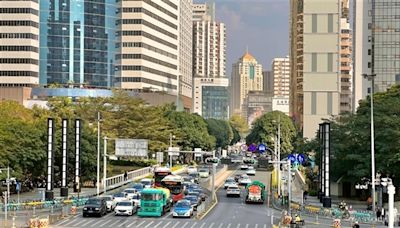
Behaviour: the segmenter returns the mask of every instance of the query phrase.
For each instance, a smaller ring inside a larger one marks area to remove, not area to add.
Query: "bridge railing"
[[[126,180],[124,174],[121,174],[106,178],[106,190],[108,190],[116,188],[126,184],[133,181],[138,178],[141,177],[152,174],[153,168],[154,167],[146,167],[144,168],[128,172],[127,175],[127,176]]]

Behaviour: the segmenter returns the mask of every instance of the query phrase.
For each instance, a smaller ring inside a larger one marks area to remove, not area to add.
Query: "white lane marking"
[[[258,224],[255,224],[255,228],[258,228]]]
[[[139,224],[138,225],[137,227],[141,227],[141,225],[142,225],[147,221],[143,221]]]
[[[161,221],[152,228],[155,228],[157,227],[164,222]]]
[[[223,224],[222,222],[218,227],[218,228],[222,228]]]
[[[246,224],[246,228],[250,227],[249,226],[249,224]]]
[[[185,224],[180,228],[184,228],[188,223],[189,222],[185,222]]]
[[[203,223],[200,228],[203,228],[204,227],[206,223]]]
[[[100,227],[102,227],[107,224],[113,221],[114,220],[110,220],[106,221],[106,222],[101,224]]]
[[[171,228],[175,228],[180,222],[179,221]]]
[[[171,222],[172,221],[168,222],[165,226],[164,224],[163,228],[167,228],[168,226]]]
[[[91,225],[91,227],[95,227],[98,223],[103,222],[105,221],[102,220],[100,220],[95,223]]]
[[[96,220],[89,220],[86,222],[79,225],[83,227],[90,224],[91,223],[93,223],[91,222]]]
[[[240,226],[240,224],[237,224],[237,228],[241,227]]]
[[[113,226],[118,224],[119,223],[121,222],[118,220],[117,221],[110,225],[110,227],[114,227]]]
[[[231,224],[230,222],[227,227],[228,228],[230,228]]]
[[[128,223],[128,220],[125,221],[121,224],[117,227],[121,227],[127,223]]]
[[[71,218],[69,218],[65,220],[60,222],[60,223],[57,224],[57,226],[59,226],[71,220]]]
[[[127,226],[127,228],[128,228],[133,225],[138,221],[136,220],[135,219],[132,223]]]
[[[215,223],[210,223],[212,224],[208,227],[211,228],[212,228],[214,224]]]
[[[194,228],[197,223],[198,222],[194,222],[191,227],[192,228]]]
[[[150,223],[145,226],[145,228],[149,227],[150,225],[154,223],[154,221],[151,221]]]
[[[65,224],[65,226],[72,225],[74,222],[79,221],[79,218],[75,218],[69,221],[69,222]]]
[[[267,228],[267,226],[268,225],[264,224],[264,228]]]

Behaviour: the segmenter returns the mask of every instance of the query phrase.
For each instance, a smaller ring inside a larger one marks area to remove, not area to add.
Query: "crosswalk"
[[[266,228],[272,226],[265,224],[253,224],[247,223],[237,224],[213,222],[200,221],[191,219],[176,219],[168,217],[158,218],[140,218],[136,216],[128,217],[116,217],[110,214],[102,218],[84,218],[81,216],[77,216],[66,219],[58,222],[50,227],[55,228],[66,228],[81,227],[88,228],[92,227],[99,228],[105,227],[118,228],[223,228],[227,227],[236,228]]]

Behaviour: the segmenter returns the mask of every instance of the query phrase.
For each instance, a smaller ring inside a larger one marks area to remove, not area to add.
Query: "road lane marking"
[[[137,227],[141,227],[141,225],[142,225],[147,221],[141,221],[143,222],[139,223]]]
[[[165,226],[164,224],[163,228],[167,228],[168,226],[171,222],[172,221],[168,222]]]
[[[149,227],[150,225],[154,223],[154,221],[151,221],[150,223],[145,226],[145,228]]]
[[[255,228],[258,228],[258,224],[255,224]]]
[[[241,227],[240,226],[240,224],[237,224],[237,228]]]
[[[95,227],[98,223],[103,222],[105,221],[102,220],[100,220],[91,225],[91,227]]]
[[[267,228],[267,226],[268,225],[264,224],[264,228]]]
[[[110,220],[106,221],[106,222],[101,224],[100,227],[102,227],[107,224],[113,221],[114,220]]]
[[[60,223],[57,224],[57,226],[59,226],[71,220],[71,218],[67,218],[69,219],[65,219],[65,220],[60,222]]]
[[[246,228],[250,227],[249,226],[249,224],[246,224]]]
[[[88,220],[90,219],[82,219],[82,220],[78,222],[75,224],[73,225],[77,226],[87,222],[91,222],[92,220],[93,219]]]
[[[120,220],[117,220],[116,222],[110,225],[110,227],[114,227],[113,226],[118,224],[119,222],[120,224]]]
[[[96,220],[89,220],[85,223],[81,224],[82,228],[83,227],[90,224],[91,223],[93,223],[91,222]]]
[[[194,228],[197,223],[198,222],[194,222],[191,227],[192,228]]]
[[[152,228],[155,228],[157,227],[164,222],[161,221]]]
[[[227,227],[228,228],[232,227],[231,226],[231,223],[229,223]]]
[[[128,223],[128,220],[125,220],[123,223],[118,226],[119,227],[121,227],[127,223]]]
[[[180,222],[179,221],[171,228],[175,228]]]
[[[75,218],[69,221],[69,222],[65,224],[65,226],[69,225],[73,225],[71,224],[77,221],[79,221],[79,218]]]
[[[215,223],[211,223],[209,227],[210,228],[212,228],[214,224]]]
[[[181,228],[184,228],[188,223],[187,221]]]
[[[206,223],[203,223],[200,228],[203,228],[204,227]]]
[[[218,228],[222,228],[223,224],[222,222],[218,227]]]
[[[135,219],[132,223],[127,226],[127,228],[128,228],[133,225],[138,221],[136,220]]]

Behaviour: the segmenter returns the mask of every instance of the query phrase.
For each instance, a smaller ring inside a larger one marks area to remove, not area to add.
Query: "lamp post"
[[[96,185],[97,189],[97,196],[99,196],[100,190],[100,120],[101,122],[100,116],[100,112],[97,112],[97,131],[98,135],[97,142],[97,181]]]
[[[5,209],[5,221],[7,224],[8,216],[8,204],[10,193],[10,170],[9,166],[6,168],[1,168],[0,170],[0,174],[3,171],[7,171],[7,177],[6,181],[7,187],[7,192],[5,196],[5,203],[4,201]]]
[[[172,145],[172,139],[175,138],[175,134],[174,136],[171,132],[169,136],[170,138],[170,143],[169,148],[170,146],[169,151],[171,151]],[[170,168],[172,168],[172,155],[169,155],[170,161]]]
[[[106,194],[107,188],[106,190],[107,184],[106,186],[107,166],[107,137],[104,137],[104,147],[103,164],[103,182],[104,194]]]
[[[287,177],[288,185],[288,211],[290,216],[291,214],[291,174],[291,164],[290,160],[286,160],[288,161],[271,161],[268,163],[278,164],[278,165],[282,164],[286,164],[288,167],[288,179]]]
[[[371,75],[366,74],[362,74],[362,76],[370,81],[371,81],[370,100],[371,98],[371,120],[370,124],[371,132],[371,169],[372,175],[371,173],[372,180],[371,178],[372,186],[372,211],[376,212],[375,211],[375,158],[374,139],[374,119],[373,114],[374,116],[373,105],[374,83],[374,79],[376,76],[376,74],[369,74]]]
[[[280,157],[281,151],[281,142],[280,144],[281,138],[281,131],[280,120],[280,116],[278,116],[278,121],[273,120],[273,123],[277,123],[278,124],[277,135],[277,143],[275,143],[276,147],[277,155],[277,160],[280,161],[281,161]],[[280,195],[280,186],[281,188],[280,179],[280,165],[278,165],[277,176],[278,192],[279,197]]]

